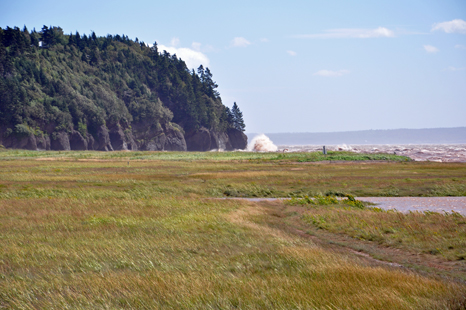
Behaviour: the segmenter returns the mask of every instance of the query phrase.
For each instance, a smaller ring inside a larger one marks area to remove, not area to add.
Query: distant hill
[[[276,145],[326,145],[349,144],[442,144],[447,144],[466,143],[466,127],[457,127],[455,128],[441,128],[419,129],[404,129],[382,130],[370,130],[358,131],[336,132],[312,133],[265,133]],[[251,139],[258,134],[252,133],[248,133],[248,138]]]
[[[62,28],[44,26],[40,32],[29,31],[25,25],[22,30],[17,27],[0,28],[0,147],[25,149],[80,150],[152,150],[205,151],[213,149],[244,149],[247,143],[241,112],[235,103],[233,111],[223,104],[210,70],[201,66],[195,71],[188,68],[183,60],[165,51],[159,51],[156,42],[150,47],[137,39],[133,40],[124,35],[108,35],[100,38],[93,32],[88,36],[84,34],[64,34]]]

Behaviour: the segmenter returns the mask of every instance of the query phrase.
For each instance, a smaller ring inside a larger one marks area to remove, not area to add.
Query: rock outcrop
[[[99,127],[97,131],[97,135],[96,139],[94,143],[94,148],[95,150],[104,151],[112,151],[114,150],[111,144],[108,128],[104,125],[103,125]]]
[[[203,127],[196,131],[192,131],[185,134],[180,126],[171,123],[161,124],[148,124],[142,123],[133,125],[131,129],[124,129],[118,124],[114,125],[109,129],[104,125],[100,126],[92,136],[89,132],[86,136],[75,130],[55,132],[53,128],[49,128],[52,132],[48,134],[41,134],[36,137],[33,133],[20,135],[11,132],[0,132],[1,137],[0,143],[9,148],[36,150],[96,150],[103,151],[126,150],[169,151],[195,151],[224,150],[245,149],[247,145],[247,136],[237,129],[230,129],[226,132],[216,132]]]
[[[2,141],[3,146],[7,148],[21,149],[32,150],[36,150],[37,148],[37,143],[36,138],[32,133],[28,135],[19,135],[11,134],[4,138]],[[5,135],[6,134],[0,133],[1,134]]]
[[[51,148],[51,141],[49,136],[47,135],[42,135],[37,137],[36,138],[36,142],[37,150],[50,150]]]
[[[207,129],[203,127],[202,126],[199,130],[195,131],[191,131],[186,133],[185,138],[187,146],[187,150],[190,151],[207,151],[212,149],[211,146],[211,138],[210,131]]]
[[[82,136],[80,132],[76,131],[73,130],[70,135],[69,141],[71,150],[88,150],[88,141]]]
[[[146,141],[142,144],[141,149],[141,150],[154,151],[163,151],[166,139],[166,138],[165,134],[162,133],[155,137],[154,137],[148,141]]]
[[[113,148],[113,150],[128,150],[128,145],[126,140],[125,134],[123,130],[120,125],[116,125],[112,127],[111,127],[109,131],[109,136],[111,145]]]
[[[167,126],[163,129],[165,129],[165,134],[166,138],[165,139],[164,150],[169,151],[185,151],[187,150],[187,146],[185,138],[180,128],[177,128],[173,126]]]
[[[228,129],[226,133],[221,133],[213,131],[210,131],[202,126],[198,131],[188,132],[185,136],[188,151],[207,151],[215,149],[220,150],[224,150],[245,149],[247,146],[247,136],[241,131],[232,128]]]
[[[68,151],[66,150],[71,150],[69,137],[67,133],[65,132],[55,132],[52,134],[51,145],[51,149],[54,150],[63,150]]]
[[[210,132],[211,136],[211,149],[222,150],[232,150],[233,148],[229,139],[228,135],[225,133],[220,133],[213,131]]]
[[[88,150],[95,150],[94,144],[95,146],[95,140],[93,136],[89,134],[87,136],[87,140]]]
[[[170,123],[162,124],[156,124],[141,123],[133,125],[134,143],[137,143],[138,149],[150,151],[186,151],[187,149],[185,139],[181,128],[177,128],[178,126]]]
[[[247,145],[247,137],[242,131],[232,128],[231,128],[227,130],[227,135],[228,133],[229,140],[233,149],[246,149]]]

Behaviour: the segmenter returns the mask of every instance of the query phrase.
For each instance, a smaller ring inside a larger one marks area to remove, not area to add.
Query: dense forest
[[[0,145],[13,148],[67,150],[71,149],[110,150],[181,150],[242,149],[246,147],[247,139],[243,132],[245,127],[241,111],[235,102],[231,110],[223,104],[210,68],[200,67],[196,70],[189,70],[184,61],[176,56],[159,50],[156,42],[151,46],[137,39],[133,40],[124,35],[108,35],[100,38],[93,32],[89,35],[77,33],[66,35],[60,27],[44,26],[38,33],[35,29],[30,32],[25,25],[22,31],[19,27],[0,29]]]

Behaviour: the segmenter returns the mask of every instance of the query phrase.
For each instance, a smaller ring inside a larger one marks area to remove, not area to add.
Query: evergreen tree
[[[245,131],[245,126],[242,113],[236,103],[235,101],[234,104],[231,110],[231,112],[233,116],[233,127],[238,130],[243,131]]]
[[[203,65],[202,64],[198,67],[197,72],[197,73],[199,77],[201,82],[204,83],[205,79],[205,73]]]
[[[226,120],[229,124],[234,125],[234,117],[232,112],[231,111],[229,107],[225,107],[225,110]]]
[[[41,33],[41,37],[42,45],[43,47],[51,43],[52,39],[52,37],[50,31],[48,27],[44,25],[40,33]]]
[[[219,97],[220,95],[218,91],[216,90],[218,87],[218,85],[214,82],[212,78],[213,76],[209,68],[206,68],[204,72],[204,78],[203,82],[205,90],[208,95],[212,97]]]

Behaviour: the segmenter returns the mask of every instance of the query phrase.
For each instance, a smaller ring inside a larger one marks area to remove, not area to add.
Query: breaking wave
[[[249,151],[262,152],[274,152],[278,150],[278,148],[266,135],[262,134],[255,136],[250,143],[249,142],[248,149]]]
[[[344,144],[340,145],[337,145],[337,149],[339,150],[346,151],[353,151],[353,148],[351,146]]]

